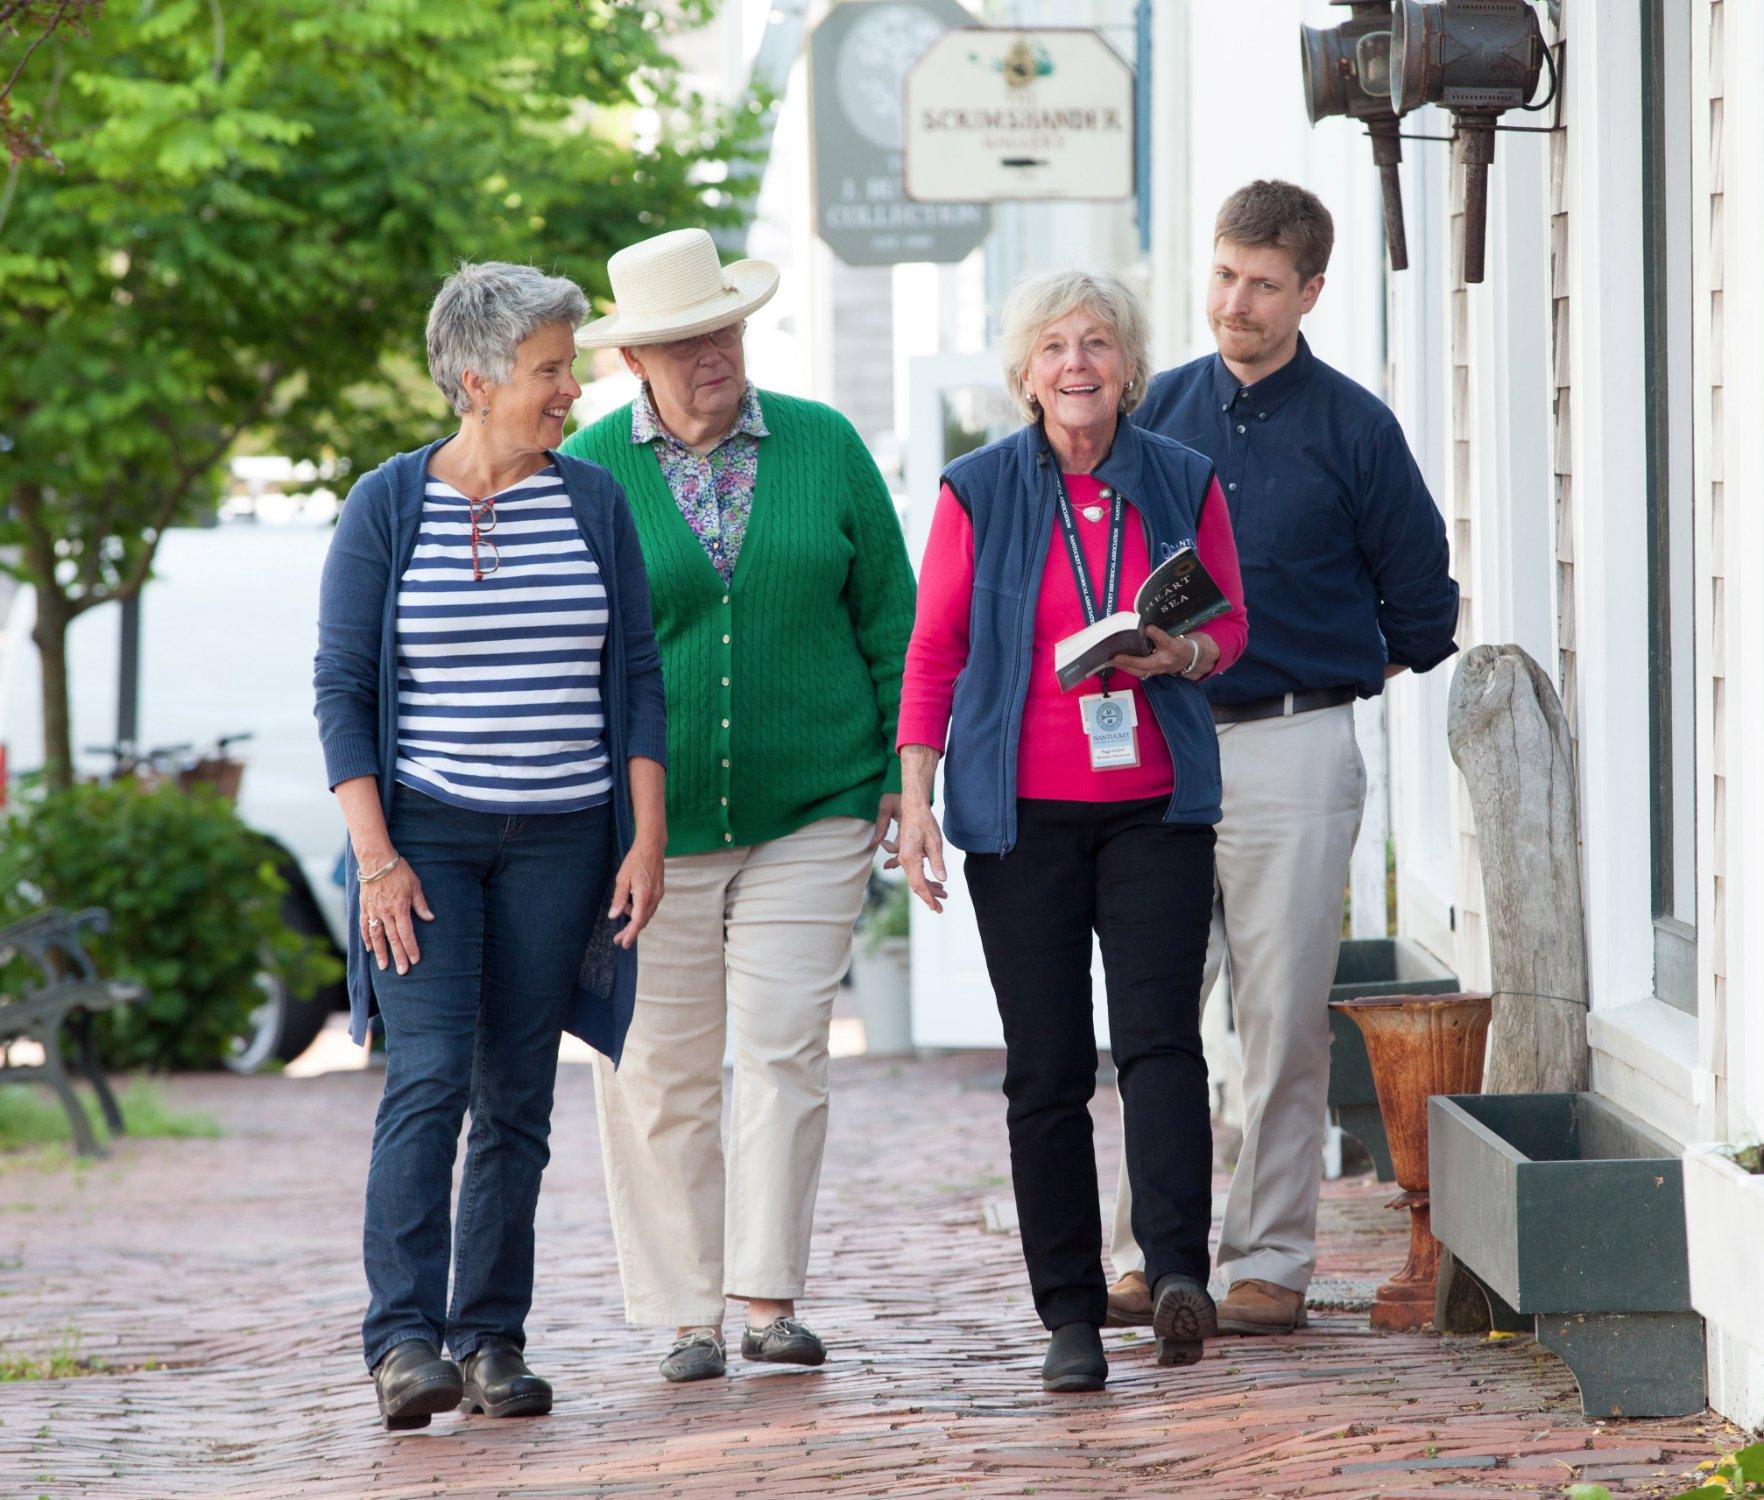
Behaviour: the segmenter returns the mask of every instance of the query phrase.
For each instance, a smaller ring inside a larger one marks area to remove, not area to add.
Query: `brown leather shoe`
[[[1150,1326],[1153,1322],[1151,1297],[1147,1277],[1143,1271],[1129,1271],[1108,1290],[1106,1324],[1111,1327]]]
[[[1244,1335],[1269,1335],[1290,1333],[1307,1325],[1304,1294],[1262,1279],[1246,1278],[1233,1284],[1218,1308],[1218,1325],[1220,1332]]]

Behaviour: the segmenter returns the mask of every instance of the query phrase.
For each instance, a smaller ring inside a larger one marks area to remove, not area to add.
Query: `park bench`
[[[107,931],[110,916],[98,907],[70,914],[56,908],[47,908],[0,931],[0,975],[11,969],[14,987],[0,991],[0,1080],[45,1082],[57,1095],[67,1112],[77,1153],[88,1156],[104,1156],[73,1086],[63,1055],[63,1032],[78,1043],[78,1069],[91,1084],[111,1133],[126,1132],[118,1104],[108,1085],[97,1054],[93,1021],[98,1012],[145,1000],[149,991],[140,983],[102,978],[82,942],[82,931]],[[42,1063],[15,1065],[10,1054],[14,1042],[29,1039],[42,1047]]]

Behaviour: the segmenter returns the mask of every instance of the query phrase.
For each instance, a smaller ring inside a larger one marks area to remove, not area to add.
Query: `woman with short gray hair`
[[[462,1404],[495,1417],[549,1412],[553,1391],[523,1359],[534,1272],[534,1213],[546,1161],[558,1046],[565,1029],[617,1059],[634,1009],[636,940],[662,895],[666,740],[662,683],[642,556],[623,490],[605,469],[555,452],[576,397],[574,334],[589,306],[575,283],[522,265],[462,264],[436,296],[426,329],[430,375],[461,421],[457,432],[380,464],[351,488],[324,567],[314,689],[328,777],[347,823],[351,1035],[362,1043],[376,1009],[385,1027],[387,1066],[367,1182],[363,1257],[371,1296],[362,1336],[385,1427],[410,1429]],[[456,1222],[450,1215],[452,1172],[466,1108],[473,1120]]]
[[[935,913],[946,899],[943,835],[966,852],[964,872],[1004,1030],[1012,1177],[1036,1311],[1052,1335],[1041,1375],[1049,1391],[1098,1390],[1108,1374],[1099,1330],[1108,1312],[1089,1104],[1097,1074],[1090,977],[1093,934],[1104,953],[1111,1045],[1123,1104],[1136,1233],[1146,1251],[1160,1364],[1192,1364],[1217,1326],[1207,1284],[1211,1164],[1209,1100],[1199,1032],[1200,985],[1213,903],[1213,843],[1221,796],[1218,748],[1200,680],[1231,666],[1248,635],[1229,513],[1208,460],[1125,419],[1145,390],[1147,321],[1138,296],[1114,276],[1058,271],[1023,283],[1001,311],[1006,381],[1029,425],[954,462],[946,469],[926,548],[898,721],[903,784],[898,860],[914,893]],[[1229,611],[1176,637],[1150,626],[1148,654],[1115,656],[1100,675],[1064,692],[1055,670],[1055,645],[1133,598],[1155,564],[1191,546],[1230,604]],[[943,830],[929,800],[938,760],[945,760]]]

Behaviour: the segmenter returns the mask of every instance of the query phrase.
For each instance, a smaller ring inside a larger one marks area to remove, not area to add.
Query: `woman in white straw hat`
[[[825,405],[755,389],[744,374],[743,320],[775,294],[778,268],[754,259],[723,266],[703,229],[665,233],[615,253],[607,266],[617,310],[580,330],[584,346],[617,348],[643,385],[636,399],[568,440],[561,451],[605,465],[627,490],[648,568],[667,696],[669,737],[667,903],[652,926],[639,969],[637,1009],[620,1067],[595,1059],[601,1137],[629,1322],[675,1329],[661,1372],[674,1382],[720,1376],[727,1366],[721,1330],[726,1297],[747,1301],[746,1359],[818,1366],[824,1344],[798,1317],[828,1116],[828,1023],[875,850],[899,811],[899,764],[893,748],[905,647],[912,625],[915,585],[885,482],[849,421]],[[722,1060],[729,1025],[736,1040],[730,1140],[721,1140]]]

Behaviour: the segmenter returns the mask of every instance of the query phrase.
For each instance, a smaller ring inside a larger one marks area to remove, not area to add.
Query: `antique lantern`
[[[1440,103],[1453,114],[1454,147],[1465,167],[1464,279],[1470,283],[1484,280],[1488,169],[1493,160],[1497,120],[1506,110],[1527,107],[1546,61],[1550,61],[1538,18],[1529,0],[1397,0],[1391,23],[1388,64],[1392,107],[1402,116],[1428,103]]]
[[[1337,114],[1366,123],[1381,181],[1385,233],[1391,269],[1399,272],[1408,266],[1399,166],[1402,159],[1397,110],[1392,101],[1390,57],[1392,41],[1390,0],[1330,0],[1351,10],[1348,18],[1332,28],[1301,25],[1301,50],[1307,111],[1312,124]]]

